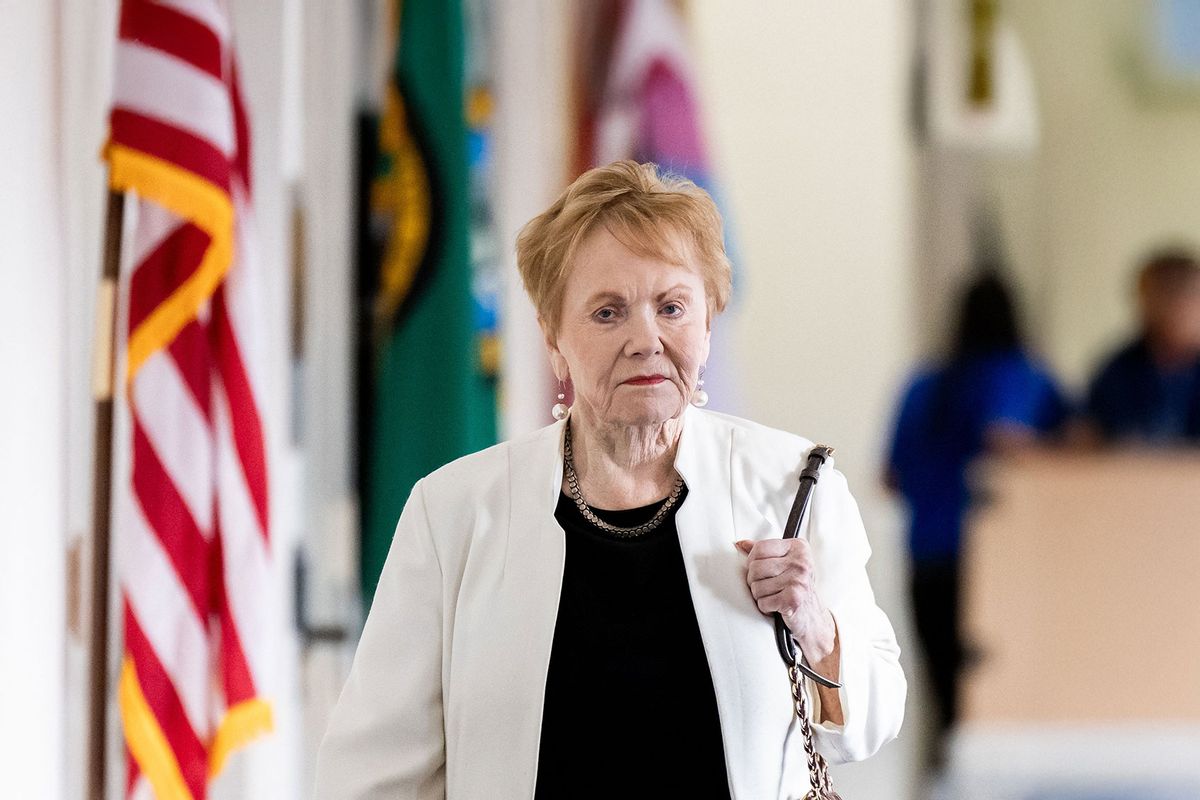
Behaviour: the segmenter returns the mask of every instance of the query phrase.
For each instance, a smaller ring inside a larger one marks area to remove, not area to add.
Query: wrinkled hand
[[[742,540],[734,543],[738,550],[747,556],[747,583],[759,610],[765,614],[780,613],[785,623],[810,662],[819,662],[834,652],[837,642],[837,630],[832,614],[822,603],[816,591],[815,563],[809,542],[801,538],[791,539]]]

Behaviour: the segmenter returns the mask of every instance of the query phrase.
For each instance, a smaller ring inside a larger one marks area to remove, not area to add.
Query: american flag
[[[252,241],[249,128],[238,88],[228,10],[221,0],[123,0],[119,24],[114,95],[107,149],[111,188],[129,194],[135,221],[124,239],[127,252],[123,411],[127,473],[114,481],[114,529],[125,635],[117,695],[128,758],[127,797],[201,800],[231,752],[272,727],[272,708],[262,695],[270,563],[267,464],[262,409],[264,372],[255,292],[260,279]]]

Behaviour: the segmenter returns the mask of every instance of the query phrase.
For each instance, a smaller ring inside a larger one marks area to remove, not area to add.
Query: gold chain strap
[[[813,739],[813,733],[809,718],[807,699],[802,685],[803,675],[795,665],[788,668],[788,672],[791,683],[794,710],[801,727],[810,777],[811,788],[803,800],[842,800],[834,789],[828,773],[828,766],[823,756],[816,751]]]

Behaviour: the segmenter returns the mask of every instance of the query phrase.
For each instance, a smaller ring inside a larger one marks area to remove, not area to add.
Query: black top
[[[676,506],[654,531],[628,539],[600,530],[585,519],[570,497],[562,494],[554,516],[565,531],[566,555],[561,595],[547,679],[535,796],[537,800],[602,797],[639,798],[687,797],[691,800],[730,800],[722,740],[712,681],[694,612],[675,523],[675,513],[687,497],[685,487]],[[662,502],[640,508],[618,511],[592,510],[603,520],[626,528],[649,520]]]

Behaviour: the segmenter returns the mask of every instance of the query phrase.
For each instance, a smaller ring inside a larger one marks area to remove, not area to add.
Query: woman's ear
[[[556,379],[564,382],[569,379],[569,371],[566,360],[557,346],[557,337],[553,334],[543,318],[539,317],[538,322],[543,334],[543,341]]]

